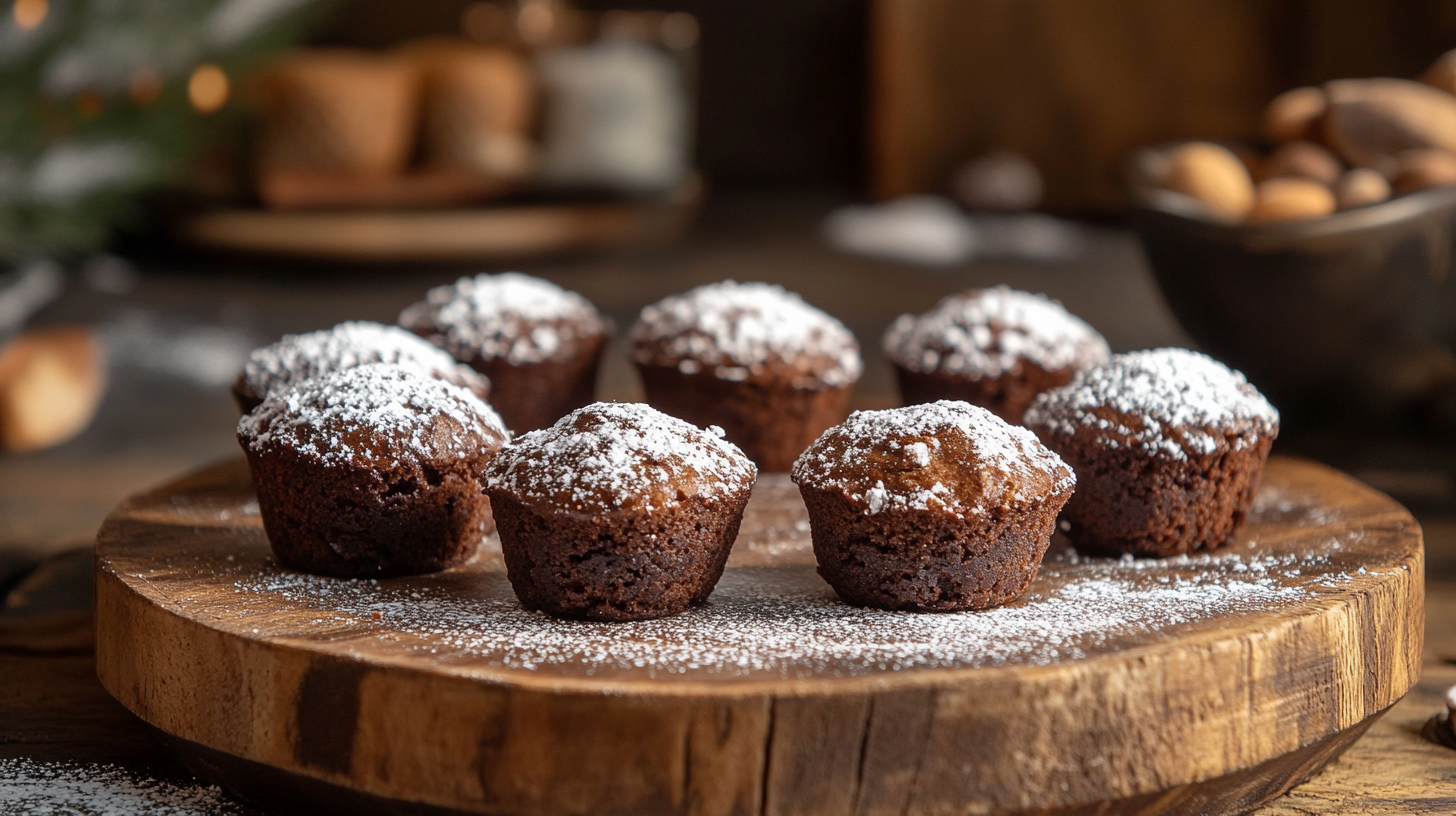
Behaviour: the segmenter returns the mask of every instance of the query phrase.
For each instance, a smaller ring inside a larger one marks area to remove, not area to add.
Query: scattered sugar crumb
[[[367,460],[399,455],[401,449],[428,461],[453,451],[462,451],[491,439],[503,440],[508,433],[497,412],[470,391],[427,376],[412,368],[391,364],[373,364],[339,371],[297,383],[286,391],[273,393],[259,407],[239,420],[238,433],[255,452],[286,438],[293,449],[316,456],[326,464],[344,463],[358,457]],[[382,436],[403,447],[386,450],[370,441]],[[429,421],[430,416],[447,420],[437,425]]]
[[[919,372],[943,372],[976,378],[996,378],[1017,369],[1025,360],[1047,371],[1083,368],[1106,361],[1110,353],[1107,343],[1092,327],[1066,310],[1061,304],[1046,297],[1000,286],[948,296],[923,315],[901,315],[885,333],[882,346],[887,357],[904,368]]]
[[[678,491],[700,495],[738,492],[751,485],[757,468],[736,446],[724,439],[720,428],[702,429],[640,403],[596,403],[576,410],[549,428],[527,433],[505,448],[488,464],[487,475],[489,489],[508,491],[527,501],[547,503],[559,511],[616,510],[640,501],[652,509],[651,501],[675,502]],[[669,484],[676,486],[671,492],[662,488]]]
[[[644,308],[630,335],[633,358],[637,363],[676,366],[686,374],[697,373],[703,365],[712,366],[717,377],[740,382],[780,364],[802,369],[793,384],[804,389],[847,386],[858,380],[864,370],[856,340],[842,323],[780,286],[763,283],[739,283],[731,280],[697,287]]]
[[[1073,471],[1028,429],[1008,424],[984,408],[957,401],[940,401],[895,409],[853,412],[845,422],[828,430],[798,458],[791,473],[795,483],[842,491],[863,506],[866,513],[873,516],[887,509],[942,509],[961,514],[975,514],[1006,501],[1022,502],[1069,490],[1076,483]],[[962,440],[971,447],[968,459],[949,463],[976,488],[974,500],[964,500],[959,492],[946,487],[942,482],[917,478],[914,473],[931,465],[933,458],[955,436],[954,450],[963,450]],[[864,484],[868,462],[885,471],[891,483]]]
[[[1253,551],[1165,559],[1090,559],[1066,552],[1048,560],[1042,574],[1066,581],[1048,593],[1036,588],[1016,604],[981,612],[929,614],[887,612],[847,606],[813,575],[811,566],[737,567],[726,572],[708,605],[665,620],[613,624],[561,621],[520,608],[501,573],[480,573],[481,586],[465,594],[458,585],[403,589],[388,582],[357,582],[274,570],[240,579],[235,586],[246,594],[264,594],[291,608],[317,610],[361,621],[382,614],[390,628],[375,635],[383,641],[407,636],[414,649],[498,667],[580,675],[636,670],[650,677],[699,672],[722,677],[769,676],[790,678],[859,675],[888,670],[1054,664],[1084,657],[1111,642],[1161,640],[1178,627],[1235,615],[1260,613],[1309,600],[1321,587],[1333,587],[1349,577],[1327,571],[1328,555],[1266,557]],[[1305,584],[1283,585],[1301,565],[1313,569]]]
[[[489,392],[488,379],[460,364],[449,354],[419,336],[398,327],[363,321],[349,321],[325,330],[285,336],[277,342],[253,351],[243,366],[242,379],[245,390],[260,399],[273,392],[282,390],[297,382],[351,368],[374,363],[389,363],[418,368],[427,374],[445,379],[483,395]]]
[[[0,813],[66,816],[245,816],[249,811],[226,796],[220,788],[199,783],[179,783],[157,780],[115,765],[40,761],[25,759],[0,759]]]
[[[457,359],[464,360],[502,358],[512,365],[535,364],[552,358],[580,339],[608,333],[608,324],[587,298],[544,280],[516,272],[494,275],[482,274],[429,290],[424,301],[406,308],[399,317],[400,326],[430,336]]]
[[[1278,431],[1279,413],[1241,374],[1202,354],[1177,347],[1115,355],[1106,363],[1078,372],[1069,386],[1042,393],[1025,414],[1024,425],[1070,436],[1079,428],[1098,428],[1101,443],[1114,447],[1126,444],[1179,460],[1216,452],[1221,443],[1238,447]]]

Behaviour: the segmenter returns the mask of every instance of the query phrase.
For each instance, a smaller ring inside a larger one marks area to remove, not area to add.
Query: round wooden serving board
[[[103,525],[97,545],[98,672],[109,693],[161,732],[198,770],[245,796],[294,810],[524,814],[765,814],[1216,814],[1241,812],[1277,795],[1327,762],[1409,689],[1419,674],[1423,624],[1423,556],[1420,529],[1406,511],[1386,497],[1322,465],[1271,460],[1250,523],[1215,554],[1139,562],[1081,558],[1057,540],[1028,596],[998,611],[944,615],[876,612],[843,606],[815,573],[802,503],[784,476],[765,476],[756,488],[728,569],[707,606],[669,620],[624,624],[563,622],[521,611],[508,585],[495,541],[470,564],[443,574],[374,582],[317,578],[284,571],[272,560],[242,462],[220,466],[127,501]]]

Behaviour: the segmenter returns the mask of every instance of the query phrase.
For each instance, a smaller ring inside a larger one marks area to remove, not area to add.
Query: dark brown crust
[[[738,531],[751,489],[749,484],[737,493],[710,502],[698,497],[688,497],[671,508],[661,508],[649,513],[625,513],[599,517],[566,513],[541,515],[506,491],[490,490],[500,534],[507,575],[523,606],[562,618],[607,621],[645,620],[677,614],[706,600],[720,578]]]
[[[548,427],[567,414],[594,401],[599,363],[606,343],[606,335],[600,334],[582,338],[561,353],[541,362],[515,365],[500,357],[476,357],[468,362],[471,368],[487,376],[492,382],[491,404],[500,415],[507,428],[517,434]]]
[[[850,386],[815,389],[796,388],[784,381],[750,379],[737,382],[722,379],[707,371],[689,375],[675,368],[638,363],[637,367],[642,378],[647,401],[653,408],[701,427],[716,425],[723,429],[727,440],[735,444],[765,472],[787,472],[802,452],[825,431],[846,418]]]
[[[244,444],[264,526],[276,558],[288,567],[315,574],[343,577],[383,577],[434,572],[466,561],[475,553],[482,538],[494,528],[489,501],[482,492],[480,472],[494,451],[448,463],[438,468],[395,462],[381,470],[353,465],[328,467],[309,456],[272,446],[260,452]]]
[[[1011,424],[1021,424],[1025,412],[1040,393],[1069,384],[1078,369],[1071,367],[1050,372],[1024,358],[1018,366],[999,377],[984,377],[973,379],[966,375],[941,372],[918,372],[894,363],[902,402],[906,406],[945,400],[959,400],[986,408]]]
[[[985,609],[1011,602],[1025,592],[1035,577],[1053,533],[1058,512],[1071,493],[1071,489],[1002,513],[963,517],[953,513],[934,510],[893,510],[871,515],[840,490],[799,486],[810,516],[813,547],[820,574],[847,604],[892,610],[942,612]]]
[[[1040,439],[1072,466],[1077,476],[1077,491],[1066,506],[1062,517],[1070,526],[1068,532],[1080,551],[1102,555],[1130,554],[1147,557],[1164,557],[1217,548],[1245,521],[1253,499],[1275,435],[1229,432],[1213,454],[1178,459],[1165,455],[1153,455],[1138,447],[1109,447],[1097,444],[1094,429],[1085,428],[1071,437],[1038,427]],[[1240,446],[1234,444],[1242,438],[1250,441]]]

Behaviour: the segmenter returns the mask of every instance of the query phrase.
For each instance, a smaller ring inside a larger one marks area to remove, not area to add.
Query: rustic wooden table
[[[71,812],[89,814],[86,791],[97,792],[97,765],[115,766],[129,791],[172,791],[171,797],[111,801],[153,802],[155,813],[235,814],[253,812],[214,794],[187,793],[198,783],[166,755],[144,725],[108,696],[96,679],[90,639],[88,554],[53,560],[17,588],[16,581],[48,557],[88,543],[101,519],[121,498],[211,461],[237,455],[231,431],[237,418],[223,388],[243,352],[284,332],[320,328],[351,317],[387,321],[428,286],[451,280],[464,269],[324,270],[238,262],[151,259],[131,291],[118,295],[76,284],[38,319],[42,322],[79,321],[101,326],[112,361],[113,383],[100,417],[80,439],[40,455],[0,458],[0,593],[10,592],[0,611],[0,813],[14,810],[20,794],[6,782],[39,768],[64,768],[76,797]],[[866,346],[867,373],[856,395],[862,406],[884,405],[894,397],[889,373],[878,353],[878,335],[896,314],[928,308],[939,296],[970,286],[1002,283],[1052,294],[1103,331],[1116,350],[1187,343],[1150,281],[1134,241],[1122,230],[1089,228],[1082,254],[1067,262],[982,261],[950,269],[922,269],[836,255],[822,247],[817,227],[829,198],[718,199],[686,245],[639,256],[572,259],[523,266],[585,293],[625,328],[642,304],[695,284],[730,277],[779,281],[844,320]],[[1313,455],[1354,473],[1411,506],[1426,531],[1428,574],[1426,661],[1423,680],[1336,763],[1258,813],[1268,816],[1303,814],[1456,814],[1456,752],[1425,741],[1419,733],[1424,722],[1443,708],[1444,689],[1456,683],[1456,485],[1449,443],[1314,436],[1280,441],[1280,451]],[[619,349],[609,353],[601,384],[604,397],[632,398],[636,381]]]

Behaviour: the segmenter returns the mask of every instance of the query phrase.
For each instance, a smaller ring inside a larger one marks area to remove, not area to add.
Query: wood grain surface
[[[1419,528],[1405,511],[1387,498],[1321,465],[1272,460],[1252,522],[1217,556],[1133,564],[1081,559],[1058,547],[1027,597],[995,619],[962,616],[965,627],[988,619],[1027,622],[1099,586],[1158,599],[1156,621],[1122,621],[1097,637],[1085,632],[987,656],[972,649],[930,660],[911,654],[900,665],[868,664],[804,647],[803,665],[783,656],[762,666],[707,661],[700,667],[617,665],[613,650],[637,655],[636,629],[544,627],[556,650],[529,667],[511,658],[543,647],[528,643],[505,652],[477,633],[398,625],[396,599],[416,596],[486,609],[479,626],[513,602],[492,553],[445,574],[371,583],[300,579],[272,564],[241,464],[218,467],[124,503],[103,526],[97,545],[98,674],[108,691],[140,717],[169,735],[229,757],[375,797],[482,813],[1113,813],[1242,812],[1278,794],[1319,766],[1403,695],[1419,675],[1423,624],[1423,561]],[[812,570],[800,505],[785,484],[761,484],[724,581],[708,608],[670,625],[690,640],[765,596],[765,587],[790,586],[775,612],[791,628],[802,615],[841,615]],[[1259,584],[1271,592],[1251,604],[1205,605],[1209,580]],[[839,623],[886,624],[846,608]],[[1224,795],[1196,799],[1201,783],[1216,783]],[[604,658],[568,652],[590,641]]]

